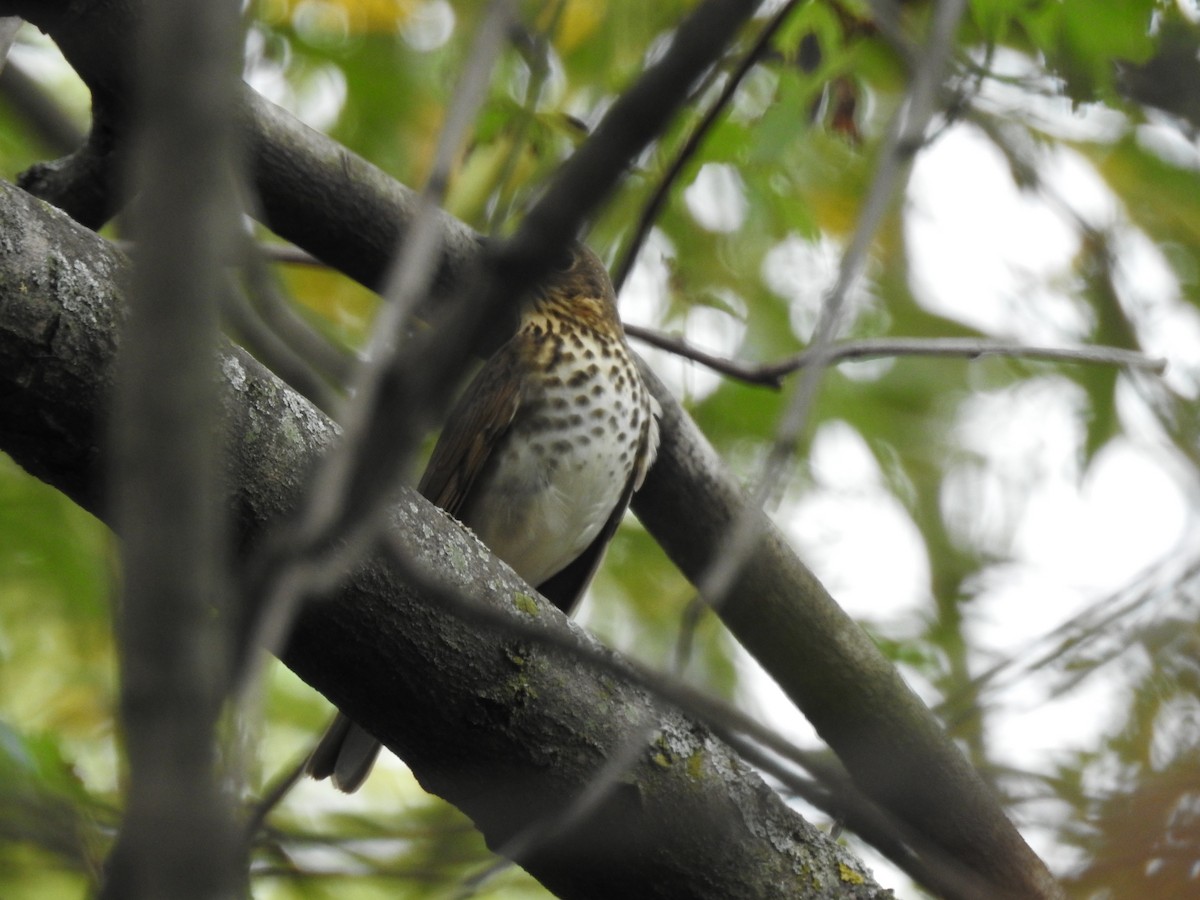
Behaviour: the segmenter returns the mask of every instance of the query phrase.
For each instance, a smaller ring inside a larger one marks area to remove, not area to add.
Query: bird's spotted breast
[[[556,363],[553,370],[531,373],[526,390],[527,400],[477,496],[488,499],[477,507],[465,511],[464,520],[494,552],[531,584],[538,584],[555,574],[592,543],[620,499],[631,477],[641,432],[641,414],[650,401],[625,352],[613,339],[601,338],[586,328],[545,336],[547,342],[564,342],[576,348],[575,352],[541,346],[539,352]],[[595,363],[597,357],[613,360],[607,367]]]

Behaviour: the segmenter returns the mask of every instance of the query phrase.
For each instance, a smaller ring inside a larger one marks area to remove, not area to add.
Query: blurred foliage
[[[1037,344],[1104,343],[1168,356],[1171,366],[1164,381],[1100,366],[910,358],[845,365],[826,374],[804,450],[866,451],[850,475],[819,454],[798,463],[778,518],[835,593],[875,590],[877,603],[855,609],[883,649],[940,709],[979,765],[992,774],[1076,898],[1185,897],[1200,894],[1200,642],[1194,525],[1200,458],[1200,317],[1199,33],[1194,2],[970,0],[932,147],[964,132],[1001,162],[977,178],[999,180],[1017,201],[1052,208],[1074,236],[1057,269],[1032,267],[998,300],[985,270],[952,304],[932,300],[915,237],[924,199],[913,191],[890,209],[852,303],[848,337],[1002,338]],[[673,186],[624,298],[628,316],[746,360],[773,361],[804,348],[879,163],[888,119],[904,99],[907,51],[890,34],[917,46],[928,22],[928,2],[900,2],[887,28],[866,0],[801,2]],[[111,539],[98,523],[6,462],[0,466],[0,896],[75,896],[94,880],[117,818],[119,770],[112,726]],[[254,86],[410,185],[421,186],[484,3],[440,0],[261,0],[248,10],[246,77]],[[526,0],[470,143],[458,163],[446,206],[482,232],[509,230],[549,176],[663,46],[691,0]],[[494,860],[462,816],[423,794],[397,763],[386,763],[356,799],[303,783],[269,816],[255,851],[256,897],[428,897],[485,872]],[[999,650],[987,627],[1034,613],[1021,599],[1040,563],[1027,548],[1047,496],[1081,496],[1103,462],[1124,447],[1154,458],[1191,511],[1178,539],[1140,580],[1090,584],[1067,623]],[[599,635],[643,659],[670,666],[685,635],[688,675],[721,695],[750,703],[746,661],[709,612],[692,617],[693,592],[646,533],[631,522],[619,535],[581,616]],[[753,480],[788,394],[728,380],[656,353],[649,355],[735,470]],[[633,168],[591,231],[591,244],[611,262],[628,252],[634,223],[734,65],[715,68],[690,106]],[[996,756],[1015,684],[1047,701],[1103,695],[1084,742],[1022,770]],[[278,666],[267,679],[254,795],[306,752],[329,707]],[[377,301],[341,276],[314,267],[280,265],[279,280],[303,314],[331,339],[355,347],[363,342]],[[0,158],[8,178],[46,154],[37,114],[0,96]],[[24,31],[12,58],[77,119],[80,91],[44,39]],[[542,897],[546,893],[511,867],[481,880],[477,896]],[[1106,211],[1052,173],[1067,159],[1084,164],[1107,199]],[[971,221],[977,245],[1003,258],[1007,233]],[[898,553],[920,562],[915,586],[887,579]],[[911,535],[870,529],[885,502]],[[1149,289],[1134,250],[1158,265]],[[820,522],[789,512],[832,509]],[[745,52],[764,17],[737,44]],[[825,552],[838,539],[854,554]]]

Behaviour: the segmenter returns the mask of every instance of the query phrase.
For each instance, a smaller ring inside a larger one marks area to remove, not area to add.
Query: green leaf
[[[1119,2],[1099,3],[1088,0],[1060,0],[1040,4],[1020,19],[1036,45],[1045,52],[1053,68],[1064,80],[1068,94],[1077,104],[1114,96],[1115,65],[1118,61],[1141,62],[1148,60],[1154,51],[1155,40],[1151,33],[1152,18],[1158,5],[1154,0],[1123,0]]]

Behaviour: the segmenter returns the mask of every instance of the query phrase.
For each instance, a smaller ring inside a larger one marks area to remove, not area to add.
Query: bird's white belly
[[[489,474],[482,495],[488,499],[483,508],[473,509],[466,523],[495,554],[511,566],[523,579],[535,586],[550,578],[581,554],[597,536],[621,496],[629,475],[633,453],[627,450],[625,460],[620,459],[622,447],[615,441],[590,440],[586,445],[566,434],[549,438],[539,454],[531,442],[512,442]]]

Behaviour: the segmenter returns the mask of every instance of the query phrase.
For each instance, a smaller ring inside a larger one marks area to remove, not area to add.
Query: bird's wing
[[[641,487],[646,471],[653,462],[657,451],[659,405],[653,398],[651,412],[643,426],[635,459],[641,460],[641,464],[633,466],[619,500],[597,536],[579,556],[564,568],[537,587],[539,592],[569,616],[580,600],[599,567],[609,543],[621,521],[634,493]]]
[[[507,343],[488,360],[454,407],[438,440],[418,487],[421,494],[452,515],[458,516],[471,489],[486,465],[492,450],[511,425],[521,402],[521,379],[515,375],[517,358],[521,348],[515,338]]]

